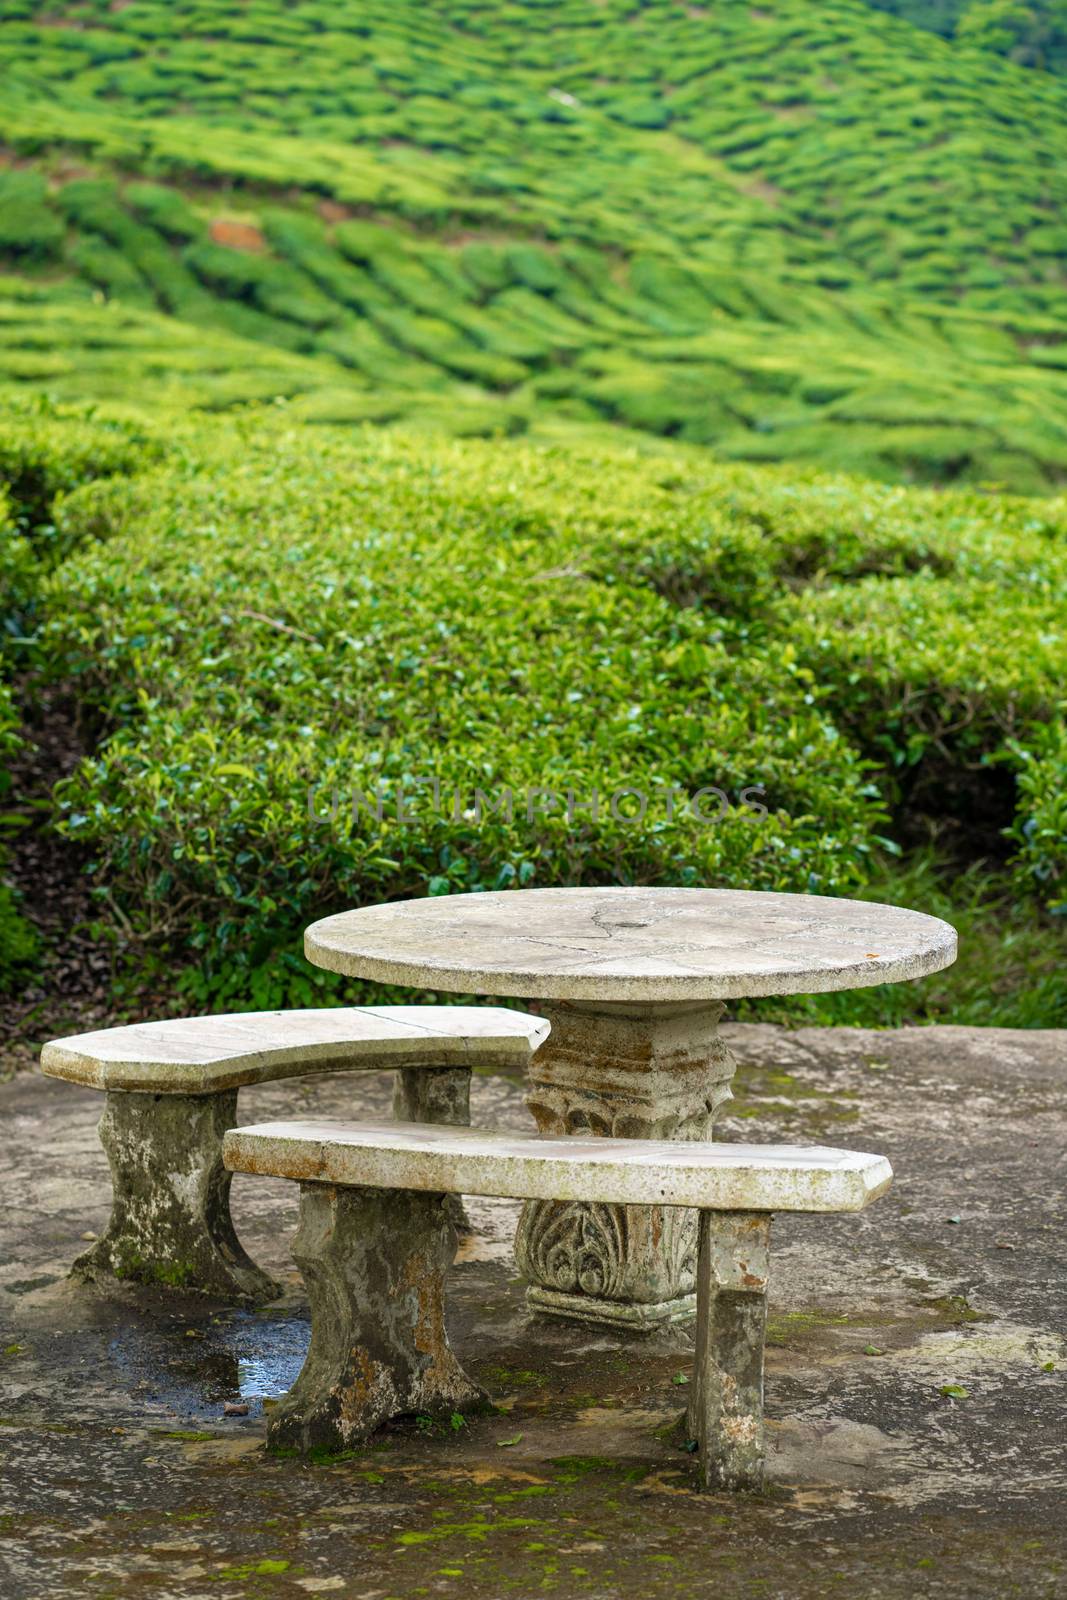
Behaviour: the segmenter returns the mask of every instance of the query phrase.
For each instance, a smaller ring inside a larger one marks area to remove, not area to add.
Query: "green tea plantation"
[[[965,49],[851,0],[681,7],[672,0],[506,4],[258,4],[58,3],[44,15],[28,0],[15,0],[0,31],[0,383],[59,395],[222,410],[251,400],[289,399],[303,417],[342,424],[400,419],[466,436],[628,428],[713,446],[723,458],[819,464],[899,482],[969,482],[1034,493],[1058,485],[1067,473],[1067,359],[1062,342],[1067,84],[986,53]]]
[[[55,793],[55,826],[83,851],[101,921],[122,960],[145,972],[161,965],[197,1003],[306,1001],[337,988],[299,956],[301,926],[327,909],[391,896],[580,881],[701,883],[885,896],[952,912],[968,934],[960,967],[923,985],[811,1001],[815,1015],[886,1021],[909,1015],[1041,1023],[1062,1012],[1063,797],[1067,746],[1057,728],[1064,654],[1065,503],[894,488],[778,469],[715,465],[697,448],[445,440],[406,430],[295,426],[273,406],[218,422],[139,427],[29,404],[6,422],[1,453],[20,534],[7,543],[20,600],[7,651],[34,693],[75,699],[92,746]]]
[[[294,0],[8,0],[0,24],[0,979],[8,993],[53,961],[71,925],[107,956],[111,996],[161,995],[187,1009],[314,1002],[353,993],[302,960],[301,927],[329,910],[391,897],[561,883],[693,883],[870,896],[938,912],[961,928],[960,964],[920,984],[755,1007],[764,1016],[880,1024],[936,1020],[1028,1027],[1067,1026],[1067,638],[1067,80],[1048,61],[994,43],[954,3],[920,19],[907,4],[749,0]]]

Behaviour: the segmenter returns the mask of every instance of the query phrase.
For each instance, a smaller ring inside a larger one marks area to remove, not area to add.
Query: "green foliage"
[[[956,38],[962,43],[1005,55],[1017,50],[1034,23],[1034,15],[1028,6],[1019,0],[972,0],[959,17],[956,28]]]
[[[938,808],[949,847],[1016,852],[1033,919],[1050,894],[1027,849],[1052,850],[1051,781],[1028,778],[1054,756],[1055,674],[1063,627],[1050,602],[1064,571],[1064,508],[962,495],[930,495],[708,464],[693,452],[443,442],[408,433],[295,429],[273,412],[229,425],[178,429],[168,459],[84,486],[63,498],[56,526],[69,555],[48,582],[47,662],[111,730],[99,750],[60,790],[61,827],[89,848],[107,912],[207,1003],[307,1003],[337,987],[298,956],[301,925],[332,908],[400,895],[567,882],[698,882],[850,894],[876,881],[884,854]],[[1055,1007],[1055,974],[1038,969],[1026,1018]],[[712,785],[728,798],[705,800],[703,823],[680,796]],[[643,817],[640,802],[610,796],[628,788],[650,796]],[[1004,647],[990,650],[992,605]]]
[[[185,262],[206,285],[225,296],[248,301],[272,317],[312,329],[325,328],[337,319],[337,308],[318,291],[309,279],[285,263],[212,243],[202,243],[191,247],[185,254]]]
[[[21,401],[6,408],[0,416],[0,842],[0,874],[6,862],[5,840],[25,819],[15,808],[10,762],[22,744],[19,715],[8,676],[14,666],[26,667],[39,618],[40,589],[47,575],[69,549],[56,527],[56,505],[64,494],[95,479],[130,472],[160,453],[139,427],[95,419],[86,413],[53,406],[40,400]],[[39,939],[23,915],[15,891],[0,877],[0,993],[12,987],[37,954]],[[92,534],[91,528],[78,528],[76,542]]]
[[[957,25],[956,40],[1002,54],[1023,65],[1058,71],[1067,69],[1067,5],[1061,0],[970,0]]]
[[[37,173],[19,170],[0,172],[0,256],[10,255],[23,262],[43,262],[57,256],[63,239],[62,223],[46,204],[46,183]]]
[[[489,414],[506,394],[506,428],[552,432],[559,421],[630,428],[713,446],[732,459],[815,463],[897,481],[984,484],[1042,493],[1067,477],[1067,360],[1062,353],[1067,89],[961,44],[947,45],[847,0],[819,7],[783,0],[767,13],[729,4],[514,9],[494,2],[468,17],[445,5],[337,4],[325,30],[315,5],[267,0],[250,15],[215,5],[175,14],[152,0],[122,8],[63,1],[41,22],[15,17],[0,36],[0,133],[21,164],[6,171],[0,254],[13,270],[35,273],[42,305],[95,297],[123,311],[162,311],[188,325],[185,336],[158,327],[120,367],[95,358],[87,320],[72,349],[24,329],[0,346],[0,381],[56,392],[220,409],[254,399],[323,393],[306,411],[345,419],[371,414],[361,392],[338,404],[344,386],[378,389],[377,414],[421,418],[426,394],[440,393],[439,416]],[[217,372],[220,333],[271,349]],[[84,176],[64,183],[73,150]]]
[[[144,425],[94,416],[92,409],[58,406],[42,399],[28,397],[8,401],[0,418],[0,487],[6,498],[13,533],[28,536],[45,567],[54,565],[68,549],[54,522],[56,500],[75,488],[99,478],[131,473],[162,455],[161,444]]]
[[[1034,730],[1027,746],[1017,745],[1013,751],[1020,764],[1018,779],[1021,801],[1013,835],[1018,844],[1017,881],[1022,894],[1037,892],[1045,897],[1050,909],[1062,916],[1067,910],[1067,733],[1061,705],[1057,721]]]
[[[10,789],[10,776],[8,764],[20,744],[18,732],[18,719],[12,700],[10,688],[7,684],[0,683],[0,802],[8,797]]]
[[[7,280],[14,297],[0,301],[0,384],[4,379],[28,400],[108,401],[108,415],[143,429],[152,413],[199,409],[215,411],[257,400],[275,400],[324,387],[337,387],[339,369],[334,362],[301,355],[281,343],[292,329],[300,343],[308,343],[308,335],[236,301],[217,302],[209,331],[179,319],[130,308],[121,302],[89,302],[72,293],[61,298],[26,280]]]
[[[959,18],[969,0],[867,0],[873,8],[891,13],[918,27],[928,29],[945,37],[952,37]]]
[[[886,1029],[916,1023],[950,1023],[975,1027],[1067,1027],[1067,986],[1063,979],[1065,935],[1061,919],[1035,918],[1032,900],[1023,898],[1008,876],[979,863],[964,867],[930,849],[922,849],[907,861],[876,872],[864,890],[865,896],[880,902],[918,908],[951,922],[959,934],[959,956],[954,966],[916,985],[884,985],[858,991],[746,1003],[738,1009],[741,1017],[820,1026],[848,1025]]]
[[[0,877],[0,993],[7,992],[23,974],[35,956],[38,946],[36,933],[21,913],[18,900],[12,888]],[[0,808],[11,804],[11,781],[9,763],[21,743],[18,731],[18,719],[9,687],[0,680]],[[0,841],[7,835],[13,815],[0,809]],[[0,872],[5,865],[6,851],[0,842]],[[0,540],[5,536],[5,527],[0,519]]]
[[[1057,159],[1065,104],[1057,84],[1020,81],[994,57],[941,43],[845,0],[813,9],[801,0],[782,0],[766,14],[724,2],[692,9],[654,0],[639,7],[513,8],[492,0],[472,24],[449,5],[336,4],[325,30],[315,5],[268,0],[256,15],[253,41],[224,7],[186,8],[176,30],[172,8],[151,3],[116,9],[60,2],[42,22],[11,20],[0,43],[9,143],[30,155],[61,143],[154,177],[296,188],[431,226],[499,227],[505,211],[515,232],[552,241],[570,233],[604,247],[644,248],[651,239],[737,267],[792,268],[806,277],[856,282],[879,251],[901,282],[919,270],[950,301],[979,258],[1018,310],[1049,308],[1048,279],[1011,241],[1063,207]],[[1025,9],[1047,30],[1054,0],[1032,0]],[[1004,252],[989,256],[988,242],[1007,221]]]
[[[806,661],[850,690],[847,716],[851,731],[904,782],[912,783],[929,765],[932,781],[940,783],[939,764],[946,761],[973,775],[979,790],[986,765],[1009,758],[1008,741],[1025,736],[1032,722],[1052,719],[1062,690],[1062,664],[1065,648],[1063,596],[1067,579],[1067,563],[1061,555],[1038,566],[1032,584],[1024,580],[1005,608],[1002,569],[946,578],[923,571],[906,577],[869,576],[851,584],[810,591],[791,609],[797,646]],[[944,809],[974,802],[966,784],[958,796],[940,794]]]
[[[1063,71],[1067,66],[1067,7],[1062,0],[867,0],[878,9],[890,11],[919,27],[928,28],[947,37],[954,36],[959,43],[1009,57],[1014,62],[1053,71]]]
[[[130,183],[124,191],[123,200],[135,216],[174,242],[190,242],[202,236],[203,226],[189,207],[182,195],[173,189],[154,183]]]
[[[149,307],[153,304],[150,290],[132,262],[118,249],[113,248],[99,235],[87,232],[80,235],[69,250],[69,260],[79,273],[98,288],[104,296],[132,307]]]
[[[57,407],[41,399],[19,399],[0,416],[0,670],[27,661],[38,617],[40,588],[45,576],[70,549],[56,525],[55,506],[65,493],[93,479],[131,471],[160,452],[140,426],[96,419],[82,411]]]
[[[54,673],[108,729],[108,740],[64,789],[63,827],[90,846],[106,910],[207,1002],[307,1000],[330,989],[296,954],[300,924],[334,904],[524,882],[690,881],[851,891],[873,885],[935,903],[947,863],[986,858],[967,927],[977,941],[981,906],[1000,922],[1013,990],[982,1004],[978,974],[856,1003],[853,1018],[948,1015],[1031,1023],[1062,1014],[1062,980],[1037,957],[1064,899],[1062,683],[1067,394],[1064,333],[1067,85],[989,52],[1052,66],[1049,5],[977,0],[951,42],[850,0],[677,6],[455,4],[260,0],[252,7],[56,0],[45,16],[21,6],[0,34],[0,399],[22,398],[0,439],[5,655]],[[452,791],[721,785],[732,799],[723,821],[544,812],[472,819],[470,803],[395,822],[396,791],[422,774]],[[308,816],[308,784],[350,789],[382,784],[384,816]],[[877,874],[933,834],[936,877]],[[768,815],[754,818],[735,799],[744,784],[764,783]],[[812,466],[885,480],[882,489],[811,473]],[[945,0],[925,20],[949,34],[959,8]]]
[[[102,880],[144,937],[178,939],[222,985],[292,950],[299,926],[324,905],[446,888],[571,881],[705,881],[838,889],[857,883],[879,811],[861,766],[788,664],[728,649],[694,610],[681,609],[645,584],[567,576],[572,563],[605,548],[622,517],[637,534],[676,520],[670,496],[627,457],[576,462],[550,451],[527,453],[363,437],[356,446],[248,430],[235,450],[245,465],[198,478],[164,469],[122,487],[93,486],[65,502],[63,527],[108,526],[107,545],[91,544],[65,566],[52,591],[51,655],[111,721],[116,733],[62,792],[66,831],[91,844]],[[634,827],[608,805],[615,789],[671,785],[727,789],[730,813],[713,826],[650,804],[647,822]],[[602,790],[602,815],[570,825],[564,804],[527,816],[528,789]],[[765,563],[756,543],[742,540],[723,568],[722,602],[741,601]],[[420,776],[441,782],[442,810],[423,805],[411,826],[396,823],[397,790]],[[471,818],[475,791],[515,791],[515,814]],[[736,799],[747,782],[766,785],[768,816],[754,819]],[[383,818],[348,812],[354,786],[383,795]],[[598,511],[595,484],[601,471],[614,475],[614,505]],[[336,820],[327,819],[332,791],[344,795]],[[573,473],[589,485],[576,508]]]
[[[1067,474],[1067,368],[1056,364],[1056,346],[1036,344],[1034,365],[1022,366],[1015,342],[987,318],[945,312],[916,321],[870,303],[862,327],[817,291],[788,299],[789,317],[812,314],[802,327],[782,324],[783,307],[749,275],[706,274],[646,251],[613,268],[594,252],[556,256],[533,248],[476,256],[367,222],[345,222],[332,229],[297,209],[271,208],[263,213],[264,248],[238,248],[203,238],[182,250],[135,216],[113,183],[80,180],[55,196],[67,217],[88,229],[72,242],[68,256],[107,295],[106,317],[71,291],[8,278],[9,303],[0,302],[0,379],[63,396],[111,395],[212,408],[322,389],[331,399],[307,415],[372,416],[357,393],[339,409],[335,399],[346,383],[376,386],[381,416],[417,415],[417,401],[401,402],[396,392],[448,394],[439,411],[493,408],[493,393],[509,392],[509,427],[535,427],[556,412],[712,445],[736,459],[812,461],[903,481],[965,481],[1041,493]],[[501,267],[500,287],[489,291],[470,271],[471,259]],[[139,311],[157,307],[181,319],[181,325],[135,320]],[[219,343],[220,332],[262,346],[254,352]],[[51,315],[28,315],[34,301]]]
[[[0,881],[0,993],[9,991],[23,978],[32,965],[39,949],[39,939],[37,933],[22,913],[19,900],[10,886]]]

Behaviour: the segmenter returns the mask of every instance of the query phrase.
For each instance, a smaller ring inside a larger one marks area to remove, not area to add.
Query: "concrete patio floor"
[[[409,1600],[410,1596],[777,1597],[1067,1596],[1067,1034],[936,1028],[889,1033],[734,1026],[726,1030],[742,1064],[721,1137],[833,1143],[888,1154],[898,1175],[892,1192],[861,1216],[780,1220],[775,1227],[767,1381],[769,1488],[760,1498],[697,1495],[673,1426],[684,1406],[690,1344],[686,1331],[623,1337],[528,1317],[509,1249],[518,1208],[506,1202],[475,1202],[452,1282],[451,1334],[463,1362],[491,1393],[498,1409],[440,1437],[404,1422],[347,1457],[310,1463],[263,1454],[264,1407],[293,1380],[307,1343],[306,1307],[286,1250],[297,1207],[292,1185],[248,1178],[234,1180],[233,1215],[251,1254],[291,1286],[284,1301],[254,1312],[147,1290],[108,1297],[67,1281],[69,1263],[106,1221],[110,1181],[94,1129],[103,1102],[97,1094],[23,1073],[0,1087],[4,1171],[0,1255],[0,1594],[7,1600],[126,1595],[194,1600],[329,1595],[351,1600]],[[305,1113],[339,1116],[385,1111],[389,1085],[379,1077],[333,1077],[242,1092],[241,1120]],[[494,1075],[475,1082],[475,1121],[528,1127],[520,1082]],[[224,1402],[247,1399],[247,1417],[223,1417]]]

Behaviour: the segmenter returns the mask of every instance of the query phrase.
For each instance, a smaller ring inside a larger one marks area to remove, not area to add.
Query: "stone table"
[[[533,1059],[527,1103],[541,1132],[687,1140],[710,1139],[715,1116],[729,1096],[734,1061],[717,1029],[728,1000],[742,997],[821,992],[917,978],[951,965],[956,953],[956,932],[939,918],[870,902],[816,896],[708,889],[606,887],[523,890],[406,900],[348,911],[314,923],[304,935],[307,959],[328,970],[392,985],[538,1001],[553,1030]],[[695,1308],[695,1214],[655,1207],[602,1205],[563,1199],[527,1203],[517,1237],[518,1262],[530,1285],[527,1299],[541,1311],[607,1325],[651,1326],[689,1316]]]

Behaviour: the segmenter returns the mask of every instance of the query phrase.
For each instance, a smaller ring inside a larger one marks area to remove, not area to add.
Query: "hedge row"
[[[333,403],[344,384],[373,385],[394,416],[393,390],[448,394],[463,422],[462,433],[500,404],[488,432],[527,428],[547,412],[708,444],[735,459],[809,461],[889,479],[994,484],[1025,492],[1045,491],[1067,476],[1067,373],[1052,344],[1021,351],[1016,330],[959,310],[926,316],[858,294],[844,299],[644,248],[625,260],[575,246],[556,251],[529,241],[436,244],[383,224],[350,218],[331,226],[306,209],[271,207],[237,225],[199,210],[166,186],[81,178],[43,198],[69,230],[66,263],[122,310],[159,308],[187,323],[189,351],[128,374],[128,388],[147,400],[143,385],[186,384],[191,365],[212,366],[219,331],[320,363],[319,370],[246,356],[203,392],[212,407],[324,388],[331,398],[311,411],[340,420],[368,414],[362,398]],[[56,339],[49,345],[25,318],[22,331],[0,341],[0,380],[28,383],[65,397],[117,391],[91,337],[83,354]],[[37,290],[46,303],[71,292],[48,281]],[[407,412],[416,420],[425,408],[415,399]],[[221,242],[244,230],[244,245]]]
[[[299,926],[323,906],[449,887],[617,879],[744,882],[791,888],[856,886],[880,815],[862,766],[788,662],[732,650],[709,634],[704,618],[639,585],[575,573],[586,541],[604,542],[621,518],[646,530],[674,517],[672,495],[626,461],[577,464],[562,454],[488,451],[366,436],[357,448],[250,430],[239,444],[244,467],[178,476],[172,470],[81,491],[65,505],[64,526],[107,528],[107,544],[87,546],[57,577],[49,649],[64,673],[111,716],[115,737],[64,793],[67,830],[93,844],[103,881],[140,932],[176,936],[198,951],[219,992],[293,945]],[[674,822],[659,795],[668,785],[726,790],[729,814],[705,825],[680,804]],[[577,802],[602,794],[601,814],[570,826],[564,808],[527,814],[532,789],[572,790]],[[418,802],[411,827],[395,822],[396,789],[418,776],[440,780],[442,809]],[[740,595],[765,562],[756,539],[740,541],[731,588]],[[470,818],[475,789],[516,794],[515,814]],[[612,814],[610,796],[627,787],[650,795],[643,824]],[[354,788],[386,795],[384,821],[350,813]],[[764,785],[767,816],[750,815],[737,796],[748,785]],[[613,508],[600,506],[598,467],[617,466]],[[335,789],[342,802],[335,822],[319,820]]]
[[[20,714],[10,680],[12,673],[26,670],[34,655],[34,634],[41,627],[40,594],[48,575],[70,550],[86,536],[87,530],[61,534],[56,523],[56,506],[65,494],[95,479],[129,473],[158,458],[161,449],[142,430],[33,402],[6,408],[0,416],[0,991],[6,990],[35,955],[39,943],[10,885],[2,878],[7,859],[6,840],[26,819],[15,803],[23,798],[13,793],[11,762],[24,745]]]
[[[973,793],[987,771],[1020,774],[1014,800],[993,824],[993,851],[1016,851],[1018,892],[1038,910],[1061,895],[1063,865],[1052,824],[1057,637],[1050,596],[1063,575],[1063,510],[957,496],[926,497],[820,479],[793,486],[762,471],[700,467],[692,456],[445,443],[385,432],[340,440],[251,419],[220,436],[183,436],[185,463],[81,488],[62,507],[64,536],[95,530],[51,581],[48,662],[105,716],[112,735],[61,792],[62,827],[89,845],[119,928],[195,968],[195,992],[213,999],[307,999],[320,982],[296,956],[300,926],[328,909],[395,896],[535,883],[661,881],[855,893],[919,818],[938,812],[933,783]],[[962,846],[990,847],[990,819],[959,807]],[[869,623],[872,589],[901,619],[882,639]],[[995,589],[1003,646],[992,661],[986,644]],[[909,635],[909,618],[933,617],[924,648]],[[987,609],[960,614],[968,586]]]
[[[32,959],[37,949],[37,940],[31,927],[22,914],[18,900],[12,888],[4,879],[3,875],[7,860],[6,837],[15,814],[2,811],[0,815],[0,993],[6,991]],[[0,681],[0,807],[11,806],[11,776],[9,765],[22,743],[19,734],[19,720],[8,685]],[[0,523],[0,537],[4,536],[4,528]]]
[[[132,473],[160,454],[161,446],[143,426],[101,419],[50,404],[47,400],[26,399],[7,403],[0,414],[0,572],[0,664],[8,654],[19,655],[24,639],[33,632],[40,589],[46,574],[63,560],[83,535],[65,533],[56,525],[55,506],[64,495],[94,479]]]
[[[688,8],[663,0],[633,5],[518,6],[499,0],[471,7],[339,0],[327,19],[317,5],[270,0],[236,14],[223,3],[176,9],[153,0],[113,10],[105,1],[57,0],[46,18],[12,16],[0,41],[0,72],[10,83],[9,137],[31,154],[50,141],[79,144],[146,170],[314,188],[347,203],[376,206],[428,224],[496,224],[504,195],[509,216],[552,237],[640,247],[641,234],[732,265],[803,271],[831,288],[881,280],[911,294],[1002,311],[1058,311],[1065,285],[1062,215],[1067,197],[1061,159],[1067,103],[1064,82],[939,40],[845,0],[780,0],[765,13],[734,3]]]

